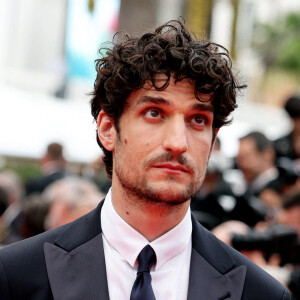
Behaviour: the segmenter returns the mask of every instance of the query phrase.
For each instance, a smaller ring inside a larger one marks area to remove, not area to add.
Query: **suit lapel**
[[[52,292],[55,300],[62,299],[66,300],[87,299],[91,300],[95,299],[109,299],[105,262],[103,246],[100,223],[100,211],[102,206],[102,202],[96,210],[74,222],[67,225],[64,233],[58,237],[54,244],[44,243],[44,249],[47,271]]]
[[[101,231],[100,220],[100,213],[103,202],[103,200],[94,211],[74,222],[67,225],[63,234],[58,237],[54,244],[46,243],[44,246],[47,270],[52,291],[55,300],[62,299],[66,300],[87,299],[91,300],[96,299],[109,300],[104,254]],[[192,251],[189,283],[188,300],[199,300],[203,299],[222,300],[228,299],[237,300],[241,298],[246,271],[246,266],[241,266],[234,269],[235,261],[218,240],[209,232],[205,229],[192,217],[193,228],[192,241],[193,248]]]
[[[203,299],[220,300],[227,299],[236,300],[241,299],[246,272],[246,266],[240,266],[234,269],[235,262],[222,245],[212,234],[199,225],[197,221],[192,217],[193,227],[192,244],[193,246],[191,260],[188,296],[187,300],[199,300]]]
[[[102,235],[98,234],[97,236],[76,248],[72,251],[68,252],[55,245],[48,243],[44,244],[44,249],[49,280],[54,299],[74,300],[78,299],[109,299],[105,265],[102,240]]]
[[[246,266],[241,266],[223,275],[221,274],[200,255],[197,251],[193,249],[192,251],[191,264],[189,284],[188,296],[187,300],[204,300],[208,299],[215,300],[222,300],[229,299],[236,300],[241,299],[246,271]]]

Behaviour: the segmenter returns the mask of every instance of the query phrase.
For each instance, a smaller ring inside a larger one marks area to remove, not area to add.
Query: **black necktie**
[[[152,279],[150,273],[151,268],[156,262],[156,256],[154,251],[150,245],[148,245],[143,248],[138,257],[139,266],[136,279],[133,286],[131,293],[130,300],[155,300],[155,298],[151,284]]]

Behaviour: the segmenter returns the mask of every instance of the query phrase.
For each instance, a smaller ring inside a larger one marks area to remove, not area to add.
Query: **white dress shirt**
[[[156,253],[157,261],[151,271],[152,281],[152,285],[156,300],[178,300],[187,299],[191,252],[191,235],[192,231],[191,214],[189,209],[181,222],[171,230],[151,243],[138,232],[124,221],[117,213],[112,205],[111,196],[111,191],[109,191],[106,197],[101,213],[101,223],[106,266],[107,277],[110,300],[129,300],[132,287],[136,277],[138,264],[137,259],[140,252],[149,243]]]
[[[261,190],[263,188],[270,182],[278,177],[278,170],[274,167],[272,167],[262,173],[251,183],[249,187],[250,191],[254,193]]]

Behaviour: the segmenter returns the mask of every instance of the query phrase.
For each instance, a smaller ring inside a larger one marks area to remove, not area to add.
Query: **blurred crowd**
[[[217,139],[208,164],[207,175],[204,184],[191,200],[191,208],[198,221],[222,240],[244,254],[254,262],[259,265],[289,288],[295,300],[300,298],[300,151],[300,96],[294,96],[289,98],[285,104],[285,109],[291,119],[293,125],[290,133],[274,141],[269,140],[262,132],[254,131],[240,138],[238,154],[233,159],[223,155],[221,141]],[[105,195],[111,183],[107,177],[100,157],[89,170],[77,177],[67,171],[62,145],[52,142],[40,162],[42,176],[27,182],[22,182],[16,173],[11,170],[0,171],[0,245],[3,246],[70,222],[93,209]]]
[[[97,159],[90,167],[85,169],[82,175],[78,175],[70,173],[67,168],[67,163],[63,154],[63,146],[58,143],[51,143],[48,146],[44,155],[40,160],[41,176],[22,182],[17,173],[11,170],[4,170],[0,172],[0,245],[2,246],[30,237],[72,221],[92,210],[103,199],[112,182],[105,176],[105,168],[101,158]]]
[[[294,299],[300,299],[300,158],[300,96],[293,96],[287,100],[284,107],[291,120],[292,128],[288,134],[274,141],[269,140],[262,132],[253,131],[240,138],[238,153],[234,159],[229,159],[222,153],[220,141],[217,141],[208,164],[207,175],[203,186],[192,199],[191,208],[197,218],[205,227],[213,232],[221,240],[237,249],[280,281],[290,289]]]

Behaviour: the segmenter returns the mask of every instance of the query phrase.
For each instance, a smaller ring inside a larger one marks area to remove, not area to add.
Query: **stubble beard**
[[[127,171],[132,172],[132,170],[125,170],[124,165],[124,160],[119,159],[122,155],[121,150],[122,152],[121,140],[118,141],[120,147],[116,154],[114,162],[115,164],[115,174],[123,189],[127,196],[132,199],[135,199],[136,204],[141,203],[154,205],[158,205],[162,207],[176,207],[186,202],[198,191],[202,184],[205,176],[205,169],[202,174],[197,172],[195,166],[188,161],[180,154],[175,160],[172,154],[168,152],[159,156],[153,158],[145,162],[142,169],[145,171],[144,175],[136,173],[137,175],[132,177],[127,175]],[[189,167],[193,171],[194,179],[182,189],[178,190],[176,183],[175,175],[170,175],[165,181],[158,184],[149,182],[146,177],[146,172],[147,168],[151,163],[158,162],[163,162],[174,161],[176,160],[181,164]],[[134,163],[130,166],[134,169]],[[172,183],[174,183],[174,190],[172,187]],[[197,177],[196,174],[200,174]]]

